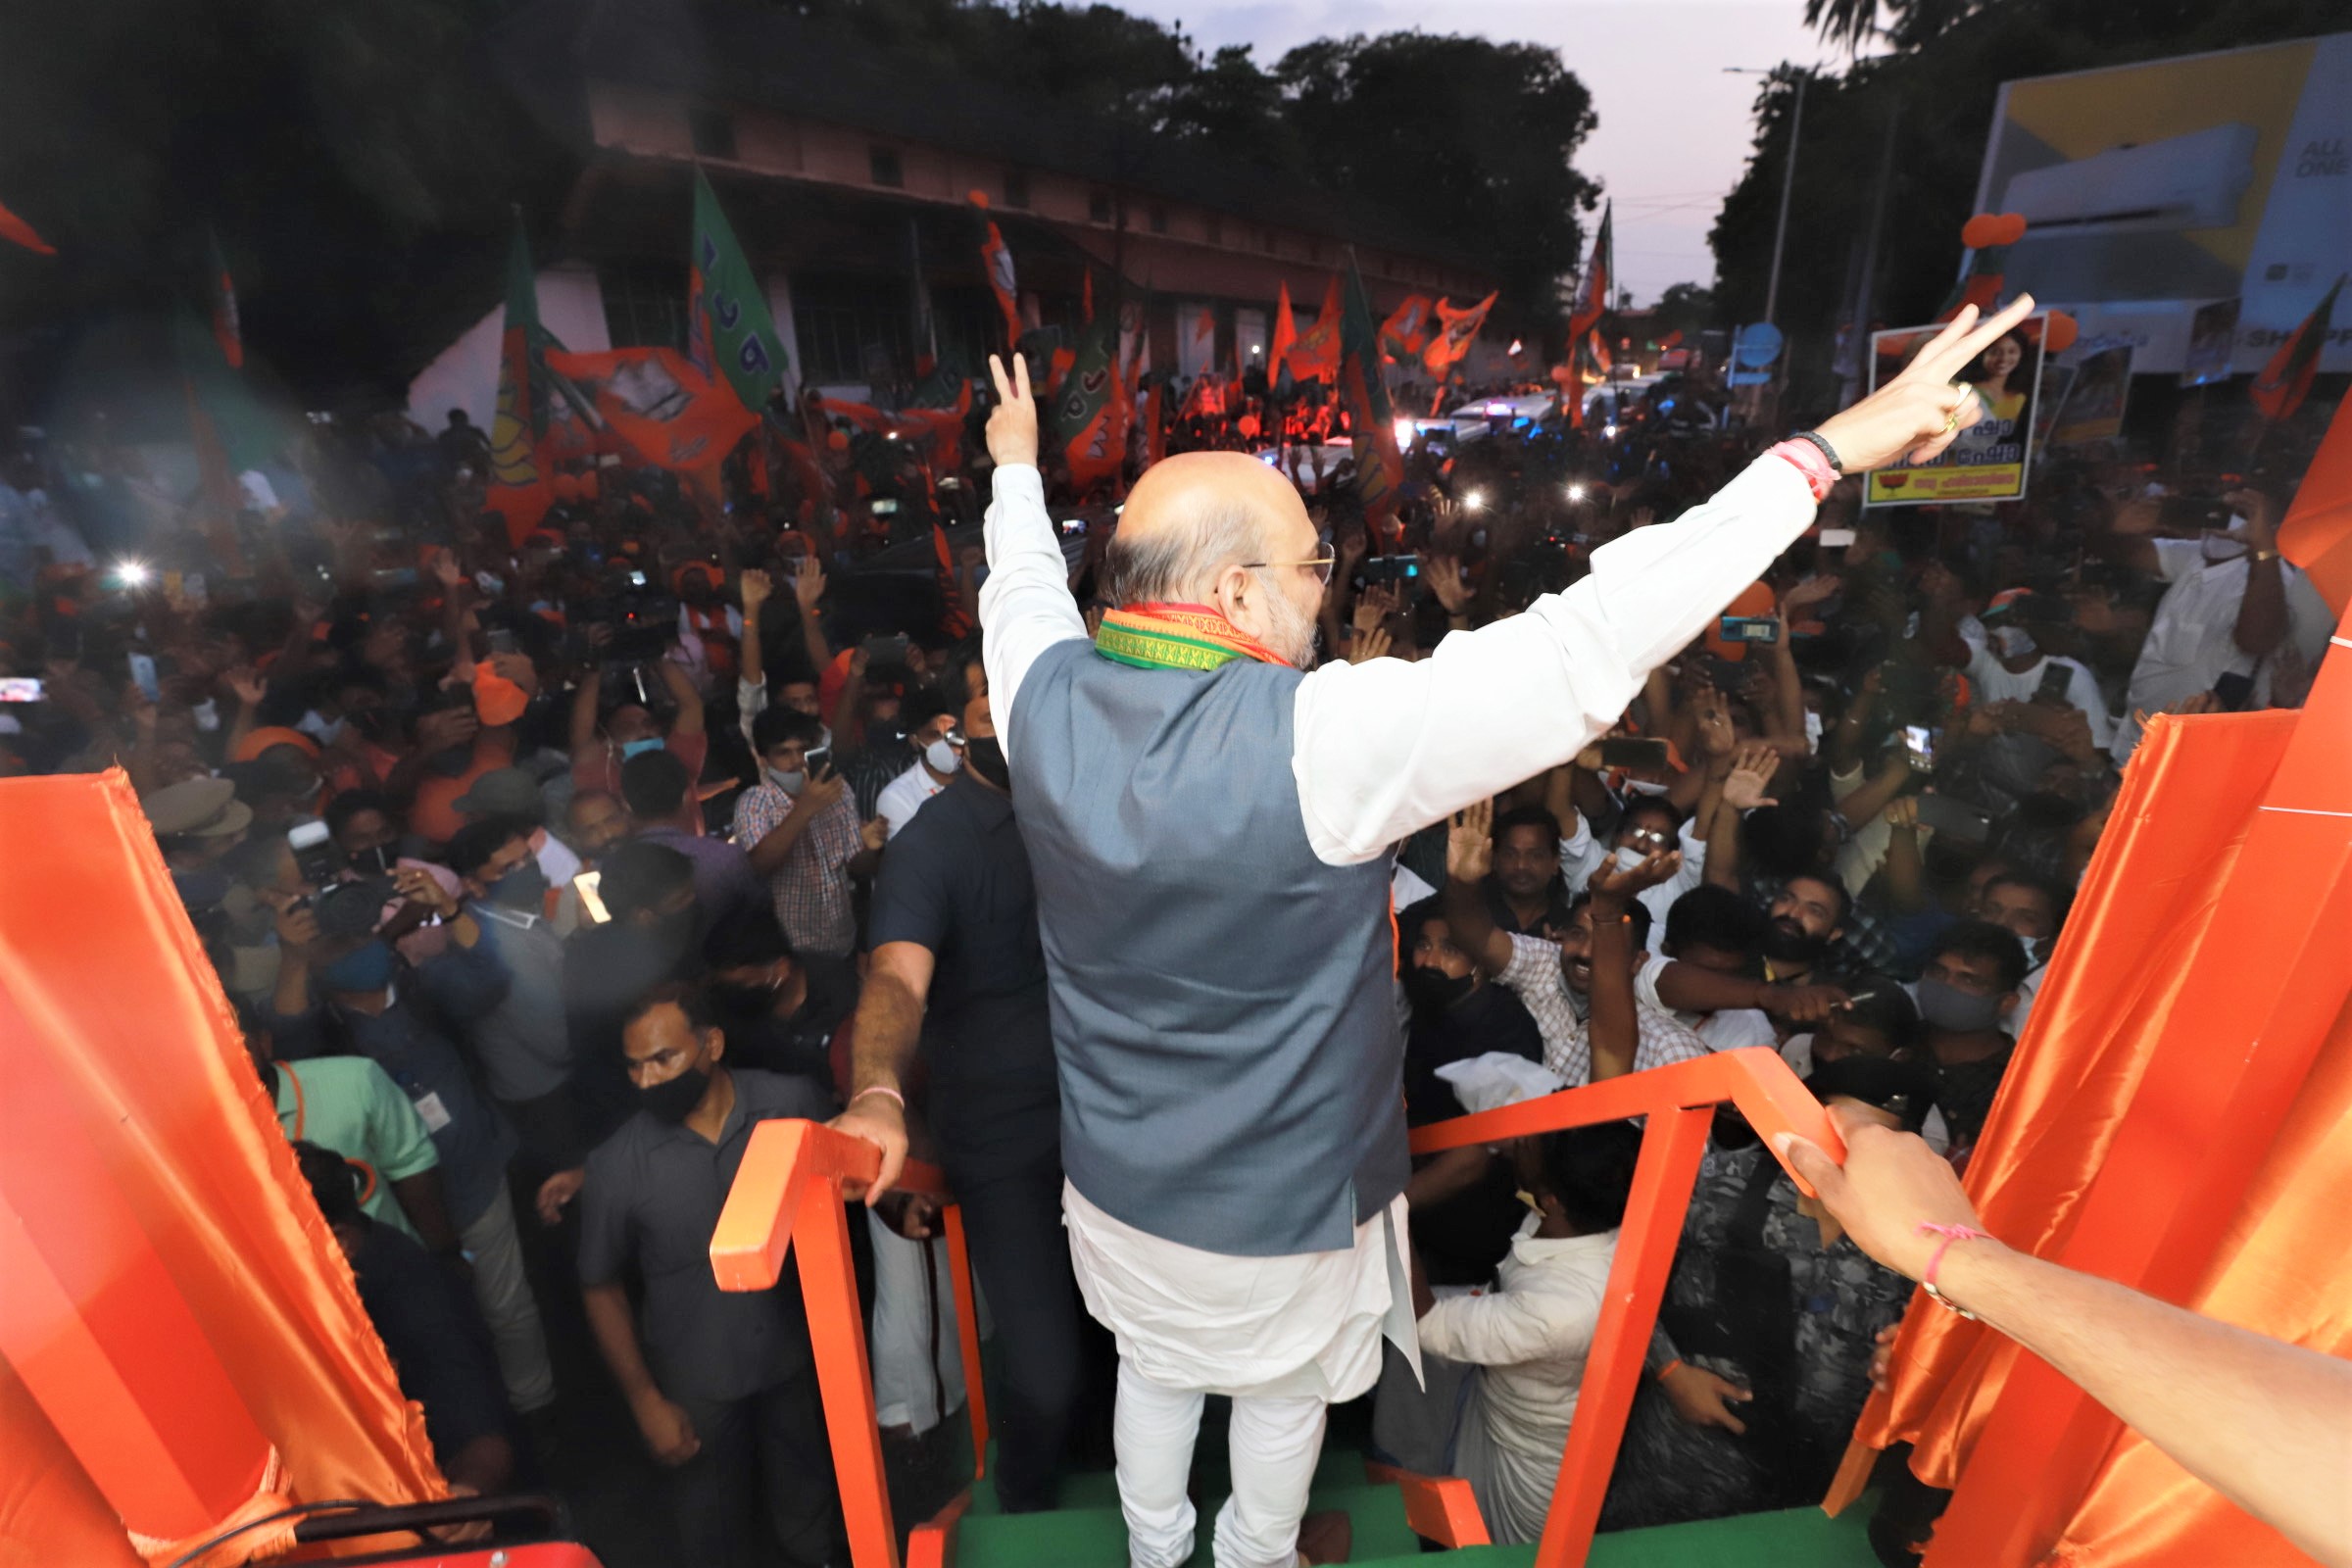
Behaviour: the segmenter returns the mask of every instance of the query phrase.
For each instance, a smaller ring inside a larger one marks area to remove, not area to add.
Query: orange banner
[[[0,779],[0,1215],[8,1216],[0,1327],[0,1565],[139,1563],[127,1531],[161,1542],[206,1535],[264,1496],[418,1501],[446,1495],[417,1408],[406,1402],[340,1252],[311,1198],[123,773]],[[262,1530],[239,1544],[256,1551],[273,1539]],[[352,1552],[393,1544],[379,1538],[343,1548]]]

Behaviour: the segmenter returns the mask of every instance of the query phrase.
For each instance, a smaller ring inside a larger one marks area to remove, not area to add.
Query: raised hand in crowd
[[[1024,355],[1013,353],[1009,377],[1002,357],[992,354],[988,363],[998,401],[989,417],[986,432],[989,453],[999,466],[1036,464],[1039,453],[1039,419]]]
[[[1783,761],[1779,751],[1769,744],[1755,743],[1740,747],[1723,783],[1723,801],[1726,806],[1744,811],[1777,805],[1777,800],[1766,794]]]

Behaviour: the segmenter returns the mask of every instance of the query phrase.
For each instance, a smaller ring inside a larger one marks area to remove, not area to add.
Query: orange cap
[[[237,746],[231,760],[241,762],[254,760],[275,747],[291,745],[313,758],[318,758],[322,750],[314,738],[300,730],[283,726],[263,726],[250,731]]]
[[[481,724],[494,727],[513,723],[521,717],[528,705],[528,696],[519,684],[495,673],[486,664],[477,666],[472,686],[476,714]]]

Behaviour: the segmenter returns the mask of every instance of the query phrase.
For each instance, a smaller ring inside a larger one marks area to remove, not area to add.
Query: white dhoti
[[[1394,1341],[1416,1371],[1419,1364],[1406,1256],[1406,1205],[1401,1194],[1384,1212],[1358,1226],[1349,1250],[1267,1257],[1235,1256],[1201,1250],[1144,1233],[1105,1213],[1065,1182],[1064,1212],[1076,1277],[1090,1312],[1114,1334],[1121,1359],[1114,1433],[1119,1486],[1133,1568],[1174,1568],[1192,1555],[1197,1518],[1186,1491],[1204,1395],[1234,1399],[1231,1435],[1233,1492],[1217,1520],[1214,1546],[1216,1568],[1291,1568],[1330,1403],[1358,1397],[1380,1377],[1383,1338]]]

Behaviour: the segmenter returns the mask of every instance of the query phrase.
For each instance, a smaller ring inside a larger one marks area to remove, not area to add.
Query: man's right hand
[[[999,466],[1017,465],[1036,466],[1039,455],[1039,421],[1024,355],[1012,354],[1009,379],[1002,357],[990,355],[989,366],[999,402],[988,420],[986,438],[991,457]]]
[[[819,764],[818,768],[810,771],[808,781],[796,805],[812,812],[824,810],[844,798],[848,789],[846,781],[826,764]]]
[[[1851,1004],[1845,990],[1834,985],[1775,984],[1762,988],[1761,1008],[1770,1015],[1797,1023],[1819,1024],[1827,1021],[1834,1012]]]
[[[861,1188],[853,1180],[844,1180],[844,1197],[852,1200],[862,1195],[870,1207],[893,1189],[904,1167],[909,1146],[904,1110],[893,1098],[876,1092],[856,1096],[844,1111],[827,1124],[831,1129],[862,1139],[881,1151],[880,1170],[870,1187]]]
[[[1729,1408],[1730,1401],[1748,1402],[1753,1400],[1753,1393],[1700,1367],[1681,1362],[1657,1379],[1662,1391],[1680,1418],[1689,1425],[1700,1427],[1717,1426],[1737,1435],[1743,1435],[1747,1427]]]
[[[2022,294],[2009,307],[1981,322],[1975,306],[1964,306],[1950,324],[1920,350],[1909,366],[1869,398],[1822,422],[1817,431],[1838,453],[1843,469],[1854,474],[1882,466],[1907,455],[1917,465],[1940,455],[1966,424],[1984,416],[1983,400],[1955,379],[1977,356],[2032,314],[2035,306],[2031,294]]]
[[[1492,869],[1492,824],[1494,811],[1492,799],[1485,799],[1474,803],[1453,816],[1448,835],[1446,853],[1446,874],[1449,881],[1469,885],[1482,883]]]
[[[764,569],[747,568],[740,573],[739,587],[742,609],[747,616],[755,616],[772,592],[772,580]]]
[[[658,1462],[667,1467],[678,1467],[693,1459],[700,1451],[700,1441],[686,1412],[655,1390],[650,1390],[632,1402],[633,1412],[650,1450]]]

